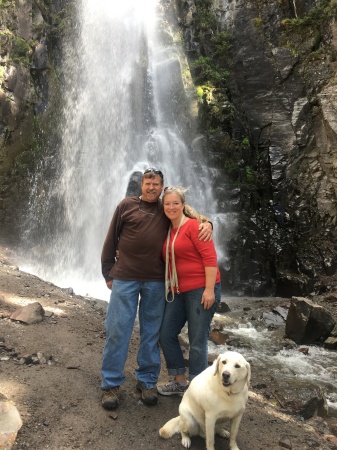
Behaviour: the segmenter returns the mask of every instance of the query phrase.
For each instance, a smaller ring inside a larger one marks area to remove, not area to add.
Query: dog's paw
[[[189,447],[190,449],[191,444],[191,440],[189,436],[185,434],[183,435],[182,436],[181,442],[184,447],[188,449]]]
[[[223,438],[227,438],[227,440],[230,436],[230,432],[223,428],[216,428],[216,434],[217,434]],[[230,450],[234,450],[236,449],[232,449]]]
[[[239,450],[239,449],[236,443],[232,443],[232,445],[230,442],[230,450]]]

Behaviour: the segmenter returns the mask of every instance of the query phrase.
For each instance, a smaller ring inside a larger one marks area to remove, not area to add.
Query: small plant
[[[242,143],[244,145],[249,145],[249,139],[247,136],[243,138]]]
[[[29,64],[29,56],[31,52],[31,48],[25,40],[20,37],[15,37],[14,41],[13,42],[13,53],[12,58],[14,62],[20,63]]]
[[[196,89],[196,91],[198,98],[202,98],[204,94],[204,91],[202,87],[200,86],[199,85]]]
[[[254,170],[249,166],[246,166],[245,169],[245,173],[246,181],[249,183],[254,183],[256,178]]]
[[[226,172],[230,172],[236,169],[237,168],[237,164],[235,162],[231,161],[226,161],[224,164],[224,169]]]
[[[196,26],[203,32],[209,32],[210,29],[214,29],[216,21],[212,9],[212,0],[202,0],[198,6],[198,7],[193,15],[193,21]]]
[[[12,135],[12,131],[8,126],[5,130],[4,135],[4,143],[5,145],[9,145],[11,142]]]
[[[214,63],[213,59],[209,57],[205,57],[201,56],[191,64],[191,69],[193,70],[195,79],[198,82],[206,83],[217,84],[229,76],[229,73],[225,70],[220,69],[218,65]]]
[[[212,56],[217,57],[224,58],[229,55],[228,54],[229,51],[231,47],[231,37],[230,33],[221,31],[223,32],[218,32],[213,35],[211,39],[211,41],[214,45],[215,49]]]
[[[302,18],[294,18],[292,19],[288,18],[281,21],[280,25],[284,27],[294,29],[299,28],[303,28],[308,26],[317,28],[322,25],[325,20],[329,18],[334,18],[337,13],[337,0],[330,1],[326,0],[321,3],[321,5],[314,8],[305,16]]]
[[[288,27],[288,26],[290,27],[292,23],[292,20],[294,19],[287,18],[280,21],[281,28],[282,27]]]
[[[263,25],[263,21],[262,18],[255,18],[254,20],[253,18],[253,23],[255,28],[259,30],[261,29]]]

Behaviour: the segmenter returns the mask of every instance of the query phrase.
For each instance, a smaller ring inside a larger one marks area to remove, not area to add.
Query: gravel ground
[[[160,397],[158,405],[150,407],[144,406],[135,387],[136,381],[133,371],[136,367],[136,355],[139,339],[138,327],[134,329],[125,371],[127,379],[122,389],[121,405],[115,414],[107,412],[100,406],[100,373],[101,355],[104,343],[104,322],[106,303],[98,300],[71,295],[67,291],[19,270],[11,261],[10,251],[0,246],[0,393],[15,405],[21,416],[23,423],[12,449],[56,450],[85,449],[91,450],[176,449],[183,448],[177,435],[166,441],[160,438],[158,431],[165,421],[177,415],[180,397]],[[240,450],[274,450],[280,448],[297,450],[316,449],[320,450],[337,449],[336,439],[333,434],[337,427],[318,418],[307,422],[303,422],[283,413],[257,393],[250,391],[249,402],[240,427],[238,442]],[[46,313],[44,320],[38,324],[26,325],[8,318],[14,310],[33,302],[40,302]],[[42,358],[38,364],[18,364],[21,358],[39,354],[43,355],[47,363]],[[215,450],[229,450],[228,440],[216,437]],[[192,438],[192,450],[205,449],[205,442],[201,437]],[[164,363],[160,381],[167,379]],[[252,368],[252,385],[254,378],[254,368]]]

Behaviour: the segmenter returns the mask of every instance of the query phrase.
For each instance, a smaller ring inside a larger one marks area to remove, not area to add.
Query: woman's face
[[[173,193],[166,194],[163,200],[163,206],[165,215],[172,221],[179,219],[180,219],[183,213],[184,203],[183,204],[180,197],[177,193],[173,192]]]

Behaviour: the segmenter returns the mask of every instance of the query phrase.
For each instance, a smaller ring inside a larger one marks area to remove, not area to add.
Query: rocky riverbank
[[[115,415],[103,410],[100,405],[100,370],[101,354],[104,343],[104,322],[106,303],[95,299],[72,295],[68,290],[59,288],[36,277],[20,271],[11,259],[11,254],[8,249],[0,248],[0,394],[6,397],[8,402],[16,407],[22,419],[22,426],[18,432],[13,449],[55,450],[86,449],[104,450],[108,448],[112,450],[161,449],[182,448],[178,435],[167,441],[159,438],[158,431],[166,420],[176,415],[180,399],[160,397],[158,405],[149,408],[143,405],[135,388],[136,381],[133,372],[136,365],[136,355],[139,339],[138,328],[135,327],[126,368],[127,381],[124,385],[121,404]],[[337,449],[337,424],[318,417],[303,421],[282,412],[280,408],[252,387],[248,406],[241,425],[238,441],[241,450],[267,450],[281,448],[300,450],[313,449],[324,450]],[[13,312],[24,306],[37,302],[44,309],[44,317],[41,322],[28,325],[10,318]],[[202,438],[193,438],[192,449],[199,450],[206,448]],[[228,441],[216,437],[216,449],[228,450]],[[165,380],[167,376],[164,366],[160,379]],[[252,367],[252,386],[254,386],[254,367]]]

